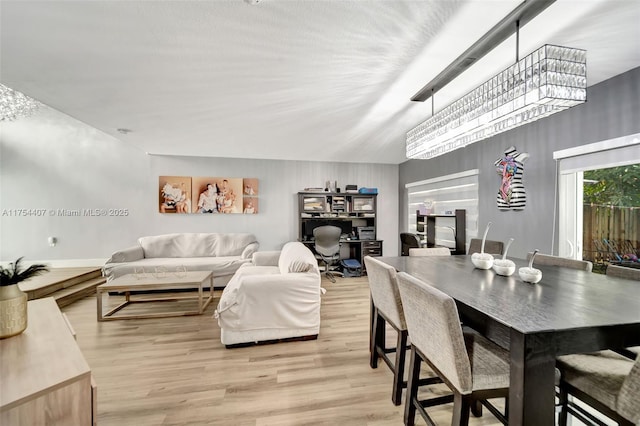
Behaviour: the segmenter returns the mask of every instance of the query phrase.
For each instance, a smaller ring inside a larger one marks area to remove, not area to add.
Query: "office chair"
[[[409,256],[409,250],[412,248],[420,248],[421,246],[419,237],[415,234],[409,233],[400,233],[401,245],[401,256]]]
[[[330,266],[338,262],[340,258],[340,246],[341,228],[334,226],[328,225],[318,227],[313,230],[313,234],[315,242],[314,246],[316,253],[316,257],[324,262],[325,266],[325,270],[324,273],[331,282],[335,283],[335,275],[341,275],[340,272],[330,270]]]

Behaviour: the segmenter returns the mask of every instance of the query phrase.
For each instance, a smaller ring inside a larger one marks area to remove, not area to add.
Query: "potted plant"
[[[23,332],[27,326],[27,295],[19,288],[18,283],[47,271],[46,265],[40,264],[34,264],[23,270],[20,264],[23,258],[21,257],[7,267],[0,266],[0,339],[17,335]]]

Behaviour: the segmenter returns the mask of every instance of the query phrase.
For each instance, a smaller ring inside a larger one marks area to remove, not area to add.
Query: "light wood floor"
[[[95,297],[88,297],[63,309],[77,333],[77,341],[91,368],[98,385],[98,422],[99,426],[118,425],[257,425],[402,425],[403,406],[395,407],[391,401],[392,373],[381,360],[379,369],[371,369],[368,362],[369,302],[367,278],[339,278],[335,284],[323,279],[323,287],[327,289],[322,301],[322,319],[320,335],[316,341],[293,342],[226,350],[219,340],[220,331],[213,314],[220,292],[216,290],[216,299],[202,316],[97,322]],[[430,409],[431,414],[438,424],[446,425],[451,423],[451,405]],[[471,425],[499,425],[489,412],[480,419],[472,418]],[[389,343],[395,341],[395,335],[390,332]],[[418,415],[417,424],[425,424]],[[162,305],[168,309],[175,306]]]

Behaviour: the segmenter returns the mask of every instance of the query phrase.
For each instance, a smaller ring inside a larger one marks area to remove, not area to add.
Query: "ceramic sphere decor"
[[[14,262],[9,264],[8,269],[0,265],[0,339],[14,336],[23,332],[27,327],[27,295],[19,288],[18,283],[47,271],[48,269],[45,265],[39,264],[32,265],[22,270],[20,263],[22,259],[21,257]]]

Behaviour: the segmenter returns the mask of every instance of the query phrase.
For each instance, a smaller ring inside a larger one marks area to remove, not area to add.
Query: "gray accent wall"
[[[179,232],[250,232],[256,235],[263,251],[279,249],[285,242],[297,239],[297,192],[306,187],[320,187],[328,180],[336,180],[342,189],[347,184],[378,188],[378,238],[383,239],[385,252],[396,254],[398,250],[398,165],[262,160],[198,157],[150,156],[128,144],[125,135],[119,140],[46,106],[32,117],[0,125],[0,261],[11,261],[22,255],[28,261],[40,260],[49,261],[66,260],[65,265],[100,263],[116,250],[134,245],[140,236]],[[162,214],[158,213],[158,179],[160,175],[250,177],[259,179],[259,215],[186,215]],[[72,212],[85,209],[112,210],[120,216],[75,216]],[[49,246],[47,237],[57,237],[56,247]],[[213,136],[212,143],[224,143]]]
[[[538,121],[501,134],[431,160],[410,160],[400,165],[400,231],[407,230],[407,195],[404,186],[408,183],[479,168],[479,237],[483,233],[487,222],[491,221],[492,225],[487,239],[506,241],[511,237],[516,238],[508,254],[518,257],[524,257],[528,251],[538,248],[543,252],[557,254],[558,241],[556,202],[556,163],[552,156],[554,151],[606,140],[640,132],[640,67],[588,88],[586,103]],[[524,165],[524,182],[527,195],[527,205],[525,211],[499,211],[495,203],[500,181],[494,163],[509,146],[515,146],[519,152],[527,152],[531,155]]]

